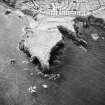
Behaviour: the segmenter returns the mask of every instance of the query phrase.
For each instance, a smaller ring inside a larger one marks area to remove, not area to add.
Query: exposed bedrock
[[[92,16],[84,17],[76,17],[74,20],[74,26],[75,32],[73,32],[69,29],[66,27],[62,25],[58,25],[57,28],[60,33],[62,36],[62,40],[59,40],[54,43],[56,43],[53,47],[49,47],[52,48],[46,54],[49,54],[45,57],[48,57],[46,62],[48,62],[48,63],[46,67],[45,66],[47,64],[42,63],[40,59],[37,57],[41,56],[39,57],[41,58],[45,51],[47,52],[47,50],[45,50],[47,48],[46,44],[42,49],[44,48],[42,55],[35,54],[37,55],[35,56],[34,57],[35,51],[34,53],[35,49],[34,51],[33,49],[35,48],[33,47],[37,45],[37,42],[35,45],[35,42],[36,38],[34,37],[35,40],[34,40],[30,38],[28,40],[28,38],[26,39],[28,43],[23,43],[26,41],[21,41],[20,44],[20,49],[29,57],[31,57],[31,60],[35,61],[32,63],[38,64],[39,68],[43,70],[42,71],[50,69],[50,67],[51,67],[57,64],[57,65],[61,64],[60,62],[60,58],[63,58],[65,54],[64,51],[65,53],[66,46],[68,46],[66,42],[68,40],[72,42],[72,43],[80,48],[83,47],[85,50],[93,52],[95,48],[95,52],[99,52],[97,46],[99,46],[98,43],[103,43],[103,41],[105,33],[104,24],[105,26],[104,20],[100,18],[97,18],[91,15]],[[40,52],[39,48],[36,47],[37,51],[39,50]],[[47,34],[49,33],[44,33]],[[39,41],[38,43],[40,44]],[[46,59],[41,59],[44,60]],[[47,67],[48,66],[49,64],[49,67]],[[42,67],[43,65],[44,67]],[[31,42],[32,41],[34,42]]]
[[[42,59],[43,57],[43,55],[39,55],[39,56],[36,55],[36,57],[34,52],[32,56],[32,54],[30,50],[30,48],[28,48],[28,47],[24,45],[24,41],[22,39],[19,43],[19,49],[25,53],[30,60],[30,62],[36,65],[37,67],[38,65],[38,68],[42,71],[49,71],[50,68],[55,65],[57,66],[61,61],[60,62],[61,58],[62,57],[63,57],[64,50],[63,52],[65,45],[63,41],[64,40],[58,41],[50,50],[52,51],[49,51],[49,54],[45,56],[48,56],[48,60],[47,58],[48,61],[44,60],[44,58],[43,61],[40,60],[41,56],[42,56]],[[44,61],[48,62],[48,65],[44,64],[45,65],[42,64],[43,62]],[[43,52],[42,54],[44,54]],[[39,57],[40,56],[40,59]],[[48,66],[50,67],[47,67]]]
[[[43,77],[39,75],[37,75],[37,70],[36,65],[40,65],[39,59],[34,56],[33,59],[34,65],[26,60],[30,58],[31,58],[30,52],[29,50],[24,44],[25,39],[23,40],[21,38],[22,31],[21,22],[17,23],[18,19],[14,18],[15,19],[11,18],[8,19],[12,22],[8,23],[6,20],[4,16],[0,15],[1,19],[0,20],[0,105],[105,105],[105,44],[104,37],[105,33],[104,28],[100,28],[100,24],[99,26],[92,23],[93,24],[88,24],[88,26],[84,28],[83,25],[82,26],[83,22],[78,21],[76,25],[76,28],[80,22],[81,23],[80,27],[81,26],[77,32],[73,32],[67,28],[63,26],[59,26],[59,30],[63,36],[63,40],[57,41],[52,47],[51,55],[50,57],[51,61],[49,61],[51,65],[51,70],[55,71],[53,72],[61,74],[60,78],[54,80],[50,80]],[[84,40],[87,47],[87,51],[84,51],[84,50],[80,48],[84,43],[83,44]],[[17,44],[18,46],[20,40],[22,40],[20,43],[21,45],[20,49],[25,52],[23,53],[18,49],[17,48]],[[99,37],[97,37],[99,38],[94,40],[93,37],[96,33],[98,33]],[[82,35],[79,35],[78,31],[82,33]],[[43,47],[46,48],[44,43],[44,45],[41,49],[41,51]],[[51,35],[50,31],[48,35],[48,36]],[[27,53],[25,54],[29,57],[26,57],[24,53]],[[94,35],[90,34],[94,32]],[[48,73],[50,72],[46,72],[44,73]],[[43,34],[46,35],[46,33]]]
[[[103,42],[102,38],[103,40],[105,36],[104,33],[105,35],[105,21],[101,18],[94,17],[93,15],[89,16],[87,18],[83,18],[83,19],[80,17],[75,18],[74,22],[75,21],[74,27],[76,32],[76,36],[80,38],[81,39],[82,39],[86,41],[88,46],[90,47],[94,47],[92,46],[91,45],[91,44],[99,41]],[[86,27],[84,25],[85,23]],[[96,39],[94,38],[97,37]]]

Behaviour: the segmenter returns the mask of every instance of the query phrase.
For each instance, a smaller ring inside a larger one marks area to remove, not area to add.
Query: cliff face
[[[38,26],[38,22],[34,23],[33,21],[29,20],[31,24],[28,24],[29,27],[25,27],[21,20],[17,18],[17,16],[13,14],[8,15],[4,16],[5,9],[0,9],[1,16],[0,23],[0,105],[58,105],[105,105],[105,91],[104,93],[105,87],[105,58],[104,60],[105,54],[105,43],[104,38],[105,32],[104,25],[105,27],[104,20],[92,16],[88,17],[79,17],[75,18],[74,22],[75,30],[70,30],[70,28],[60,24],[60,19],[56,26],[51,24],[50,25],[43,23]],[[51,57],[51,61],[49,62],[51,65],[51,72],[48,71],[43,73],[39,71],[36,65],[38,64],[40,66],[39,60],[35,58],[37,60],[33,62],[35,63],[30,62],[31,56],[35,54],[44,60],[47,60],[42,57],[46,57],[50,50]],[[23,52],[19,50],[19,43],[22,39],[22,47],[25,51]],[[28,33],[24,33],[22,29],[26,29]],[[94,35],[99,36],[94,40]],[[24,53],[30,54],[27,57]],[[24,21],[27,22],[27,19]]]
[[[24,44],[24,47],[22,50],[22,45],[20,41],[20,44],[19,45],[21,50],[25,51],[25,49],[23,49],[26,48],[27,50],[27,52],[29,52],[31,56],[31,59],[34,59],[35,57],[38,58],[39,62],[40,61],[41,66],[43,69],[46,68],[48,69],[49,67],[49,61],[51,49],[54,47],[52,46],[55,46],[58,41],[62,40],[62,37],[56,27],[52,26],[53,27],[48,26],[50,25],[46,23],[45,24],[41,23],[43,24],[38,24],[37,26],[36,23],[34,28],[32,24],[31,23],[32,27],[28,26],[31,28],[29,29],[30,31],[31,32],[27,31],[26,30],[24,37],[25,35],[23,46]]]

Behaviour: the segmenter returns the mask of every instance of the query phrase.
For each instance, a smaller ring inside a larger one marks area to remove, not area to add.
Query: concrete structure
[[[49,0],[51,1],[46,0],[42,1],[44,0],[36,1],[36,2],[33,0],[32,0],[35,5],[39,6],[39,11],[41,14],[55,16],[73,16],[77,15],[84,16],[91,14],[96,11],[103,8],[105,5],[105,1],[103,0]]]

